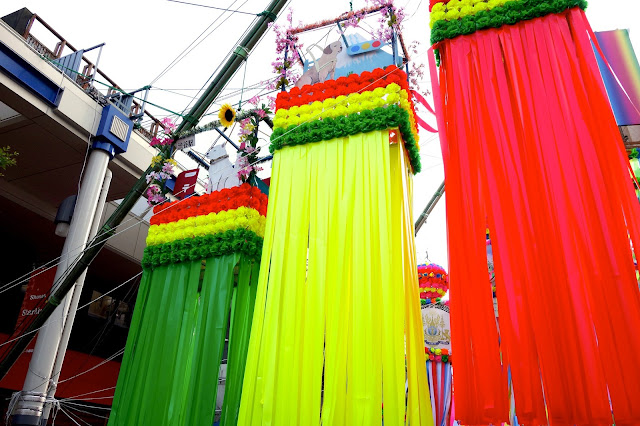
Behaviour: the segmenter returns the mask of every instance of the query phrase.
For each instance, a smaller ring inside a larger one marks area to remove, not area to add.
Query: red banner
[[[27,286],[24,298],[17,320],[15,330],[13,336],[19,336],[31,321],[42,309],[48,297],[55,278],[56,266],[48,269],[40,268],[32,271],[30,279]]]

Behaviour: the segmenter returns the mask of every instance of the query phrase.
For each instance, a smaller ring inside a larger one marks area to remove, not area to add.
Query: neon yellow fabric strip
[[[376,131],[314,144],[285,147],[275,153],[262,262],[238,425],[298,425],[335,426],[381,424],[384,400],[384,426],[405,425],[405,365],[409,366],[409,411],[413,425],[432,426],[432,420],[424,361],[424,349],[418,345],[422,328],[419,306],[410,204],[406,198],[410,191],[409,171],[402,143],[389,145],[389,131]]]
[[[262,424],[261,420],[262,416],[261,405],[263,382],[257,373],[260,363],[264,358],[259,357],[264,333],[264,323],[269,273],[271,266],[271,256],[267,256],[260,267],[259,280],[253,317],[252,329],[250,338],[244,377],[242,397],[239,412],[239,419],[244,419],[244,425]],[[273,248],[275,223],[273,220],[266,223],[263,253],[271,253]],[[276,213],[276,207],[279,203],[278,191],[271,190],[267,214],[268,217],[274,218]],[[280,181],[281,169],[279,160],[274,159],[272,166],[271,189],[275,188],[274,183]]]

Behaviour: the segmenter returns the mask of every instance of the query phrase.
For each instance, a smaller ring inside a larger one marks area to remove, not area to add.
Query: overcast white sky
[[[196,39],[200,42],[195,48],[162,77],[154,82],[149,100],[172,111],[180,112],[185,109],[253,20],[253,16],[237,13],[231,14],[212,9],[181,4],[164,0],[118,0],[85,3],[63,0],[3,0],[0,4],[0,17],[24,7],[37,14],[77,48],[86,48],[105,42],[98,66],[124,89],[135,89],[152,83],[171,62]],[[628,28],[635,48],[640,49],[640,27],[637,23],[640,10],[640,3],[636,0],[591,0],[587,13],[594,31]],[[414,179],[414,213],[416,218],[442,181],[444,176],[438,137],[423,131],[421,135],[421,149],[423,172]],[[246,69],[241,68],[221,97],[229,96],[229,101],[238,102],[239,96],[235,91],[244,85],[249,86],[271,77],[271,62],[275,59],[274,36],[270,30],[251,54]],[[424,261],[427,250],[431,261],[447,267],[447,254],[445,204],[444,197],[437,206],[417,237],[418,261]],[[406,15],[404,37],[407,42],[420,41],[419,54],[411,59],[417,62],[427,62],[426,51],[429,47],[428,0],[396,0],[396,6],[405,7]],[[287,6],[294,10],[294,21],[309,23],[333,17],[350,9],[349,0],[327,0],[320,2],[305,0],[291,0]],[[190,2],[254,13],[260,13],[268,4],[269,0],[184,0]],[[198,137],[196,149],[206,151],[214,139],[213,133]],[[261,87],[244,93],[244,99],[260,93]],[[427,71],[421,88],[424,92],[430,88]],[[353,0],[353,9],[365,7],[364,0]],[[152,113],[162,117],[170,113],[153,108]],[[55,43],[54,39],[43,39],[51,49]],[[95,61],[98,51],[94,51],[87,55]],[[215,112],[219,106],[214,105],[210,111]],[[427,121],[434,122],[423,112]],[[337,39],[335,32],[329,37]],[[267,136],[262,142],[267,145]]]

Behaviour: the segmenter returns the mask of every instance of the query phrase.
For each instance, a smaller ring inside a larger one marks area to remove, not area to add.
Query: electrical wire
[[[116,386],[112,386],[110,387],[101,389],[84,393],[61,399],[60,400],[60,401],[79,400],[78,397],[90,395],[114,389],[116,388]]]
[[[66,415],[72,422],[78,426],[82,426],[72,417],[71,417],[70,413],[69,413],[61,407],[60,406],[60,411]]]
[[[121,355],[125,353],[125,348],[122,348],[122,349],[118,351],[109,357],[105,359],[101,362],[90,368],[82,372],[70,377],[63,380],[58,381],[58,383],[63,383],[90,372],[94,370],[116,358]]]
[[[141,271],[118,286],[97,298],[92,300],[88,303],[77,308],[76,312],[88,306],[98,300],[106,296],[116,290],[120,288],[139,276],[142,275],[142,271]],[[3,342],[0,347],[4,346],[25,336],[34,333],[43,328],[47,326],[46,322],[44,325],[36,329],[22,334],[10,340]],[[69,314],[67,314],[64,319],[65,321]]]
[[[99,418],[106,419],[109,417],[101,415],[75,407],[73,403],[66,402],[60,405],[63,405],[70,411],[74,410],[78,412],[95,416]],[[85,406],[90,407],[92,406],[85,405]]]
[[[156,82],[170,70],[174,66],[190,53],[186,51],[195,44],[194,43],[207,31],[221,18],[225,15],[226,11],[217,16],[215,20],[204,30],[183,50],[176,57],[172,62],[163,69],[158,76],[151,81],[150,85],[152,85]],[[234,0],[231,6],[235,4],[237,0]],[[219,26],[213,29],[212,32],[216,30]],[[211,33],[204,37],[208,37]],[[221,23],[223,23],[227,20],[226,20]]]
[[[236,48],[238,43],[233,45],[233,49],[229,51],[222,61],[220,61],[218,65],[210,76],[205,83],[197,93],[196,96],[200,96],[200,94],[218,72],[223,65],[228,59]],[[192,101],[190,101],[187,105],[182,112],[183,116],[187,110],[190,106]],[[239,40],[241,40],[248,32],[249,28],[247,28]],[[248,0],[245,0],[240,7],[244,6]],[[221,25],[232,15],[230,15],[219,25]],[[211,33],[210,33],[204,38],[206,39]],[[255,20],[254,20],[251,25],[252,27]],[[234,5],[236,0],[234,0]],[[196,45],[194,48],[198,46]]]
[[[227,60],[231,54],[237,47],[238,43],[236,43],[233,48],[225,57],[223,61],[221,61],[219,65],[198,93],[199,94],[202,89],[209,84],[209,82],[217,72],[220,68]],[[256,22],[255,18],[251,26],[247,28],[243,34],[238,40],[243,40],[246,35]],[[258,47],[260,43],[264,38],[267,32],[264,32],[259,38],[252,50],[254,50]],[[281,8],[284,9],[290,4],[292,0],[288,0],[286,4]],[[183,111],[183,115],[191,103],[191,101]],[[229,81],[236,75],[237,69],[231,77]],[[277,19],[272,23],[275,24],[281,15],[276,18]]]
[[[222,11],[250,15],[254,16],[258,16],[258,14],[254,13],[237,10],[226,9],[208,5],[198,4],[192,3],[176,0],[168,0],[166,1],[173,2],[188,5],[196,6],[213,9],[220,10]]]
[[[72,400],[66,399],[64,400],[60,399],[59,401],[62,403],[77,406],[95,409],[111,411],[111,407],[101,407],[84,404],[79,403]]]

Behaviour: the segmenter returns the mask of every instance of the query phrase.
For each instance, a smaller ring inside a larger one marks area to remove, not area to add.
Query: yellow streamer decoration
[[[195,216],[164,224],[150,226],[146,242],[148,246],[163,244],[187,238],[191,238],[220,233],[233,229],[243,228],[253,232],[262,237],[264,236],[265,222],[265,217],[261,215],[256,209],[245,207],[240,207],[236,209],[221,211],[217,213],[212,212],[206,215]]]
[[[389,131],[374,131],[314,144],[285,147],[274,154],[270,194],[260,275],[238,424],[242,426],[255,425],[381,425],[384,404],[384,426],[433,426],[426,371],[418,290],[411,199],[411,177],[403,143],[389,145]],[[405,380],[409,385],[408,401],[405,405]]]

